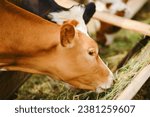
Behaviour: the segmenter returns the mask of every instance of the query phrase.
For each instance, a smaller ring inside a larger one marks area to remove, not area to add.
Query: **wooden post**
[[[132,18],[143,6],[148,0],[139,0],[141,1],[137,0],[129,0],[127,4],[127,5],[129,9],[129,16],[128,14],[127,18]]]
[[[118,96],[117,100],[127,100],[132,99],[142,86],[148,79],[150,76],[150,65],[147,66],[137,75],[125,89],[120,95],[121,96]]]
[[[1,101],[3,98],[4,100],[9,99],[13,99],[14,94],[18,89],[31,75],[32,74],[22,72],[12,71],[8,71],[4,72],[0,72],[0,97]]]

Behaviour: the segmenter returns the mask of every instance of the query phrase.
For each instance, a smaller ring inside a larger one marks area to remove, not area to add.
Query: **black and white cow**
[[[22,0],[20,6],[25,9],[42,17],[46,19],[54,22],[58,24],[61,24],[65,22],[63,21],[71,20],[75,20],[79,22],[77,26],[75,27],[79,30],[87,34],[87,29],[86,24],[88,23],[95,12],[95,4],[92,2],[88,4],[85,6],[78,4],[80,5],[75,5],[70,8],[65,8],[59,5],[53,0]]]
[[[116,31],[117,32],[121,29],[117,27],[103,21],[100,21],[93,19],[89,22],[88,27],[88,31],[90,35],[94,35],[96,39],[96,41],[102,45],[107,45],[107,46],[111,44],[113,41],[116,35]],[[110,14],[116,15],[122,17],[126,17],[130,16],[130,10],[127,4],[128,0],[74,0],[81,3],[95,2],[96,6],[96,10],[102,12],[106,12]]]

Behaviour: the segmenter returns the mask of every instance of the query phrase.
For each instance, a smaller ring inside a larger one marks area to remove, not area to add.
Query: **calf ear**
[[[88,4],[87,4],[85,8],[84,14],[83,15],[83,19],[86,25],[88,23],[94,14],[96,10],[96,7],[94,3],[92,2]]]
[[[63,24],[63,26],[61,27],[60,36],[60,41],[62,46],[65,47],[71,47],[73,43],[73,40],[75,36],[75,29],[73,25],[69,23],[67,23]]]

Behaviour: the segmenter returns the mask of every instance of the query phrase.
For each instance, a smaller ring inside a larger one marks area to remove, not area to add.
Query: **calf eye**
[[[89,55],[93,56],[94,54],[95,53],[91,51],[90,50]]]
[[[96,54],[94,49],[92,49],[88,51],[88,53],[90,56],[94,56]]]

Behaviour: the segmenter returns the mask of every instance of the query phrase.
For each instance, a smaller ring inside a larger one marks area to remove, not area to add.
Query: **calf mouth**
[[[106,83],[100,84],[96,89],[97,94],[98,93],[103,93],[101,92],[107,91],[105,90],[111,88],[114,83],[114,77],[111,71],[110,74]]]

